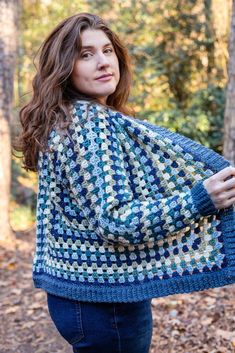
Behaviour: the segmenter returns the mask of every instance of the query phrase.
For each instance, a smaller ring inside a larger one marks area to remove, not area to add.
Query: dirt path
[[[34,247],[35,228],[29,232],[17,234],[17,250],[15,254],[0,247],[0,353],[72,353],[70,348],[67,344],[59,335],[50,319],[47,309],[45,293],[33,287],[31,275],[31,266]],[[219,288],[191,294],[177,295],[153,300],[152,305],[154,328],[150,353],[226,353],[235,352],[235,286],[228,286],[223,288]]]

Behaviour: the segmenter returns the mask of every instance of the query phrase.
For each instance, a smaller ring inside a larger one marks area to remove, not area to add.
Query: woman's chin
[[[109,90],[102,92],[97,92],[93,94],[99,99],[102,99],[103,97],[103,100],[105,96],[106,98],[110,95],[115,92],[115,89],[111,90]]]

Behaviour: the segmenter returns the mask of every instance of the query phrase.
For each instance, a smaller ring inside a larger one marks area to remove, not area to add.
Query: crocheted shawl
[[[57,295],[79,300],[107,302],[132,302],[172,294],[196,291],[235,283],[235,213],[233,207],[222,210],[217,210],[202,183],[207,178],[229,165],[228,161],[210,149],[184,136],[169,130],[129,116],[94,103],[90,104],[85,101],[77,101],[72,110],[73,120],[68,130],[68,135],[64,137],[55,130],[51,131],[49,142],[52,153],[40,153],[38,167],[39,179],[37,205],[37,240],[33,266],[33,278],[35,286]]]

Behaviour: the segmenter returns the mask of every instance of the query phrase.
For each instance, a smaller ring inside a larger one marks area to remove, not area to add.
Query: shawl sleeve
[[[72,143],[60,148],[60,154],[63,168],[71,190],[78,205],[82,210],[88,222],[98,235],[104,240],[111,243],[120,243],[124,245],[135,245],[157,240],[185,228],[191,223],[201,217],[218,212],[201,181],[197,181],[189,192],[184,192],[164,198],[135,197],[125,165],[119,139],[106,111],[98,111],[92,104],[87,111],[87,118],[77,109],[73,120],[70,139]]]

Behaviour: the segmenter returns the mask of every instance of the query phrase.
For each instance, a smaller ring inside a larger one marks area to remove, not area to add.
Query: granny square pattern
[[[203,180],[229,165],[229,162],[217,153],[186,137],[166,129],[126,115],[99,104],[86,101],[77,101],[71,105],[71,121],[65,135],[54,128],[49,135],[48,144],[51,151],[39,153],[38,168],[38,181],[36,243],[33,262],[33,280],[36,288],[41,288],[50,293],[72,299],[96,302],[131,302],[180,293],[192,292],[234,283],[235,277],[235,213],[233,207],[222,210],[217,210],[203,185]]]

